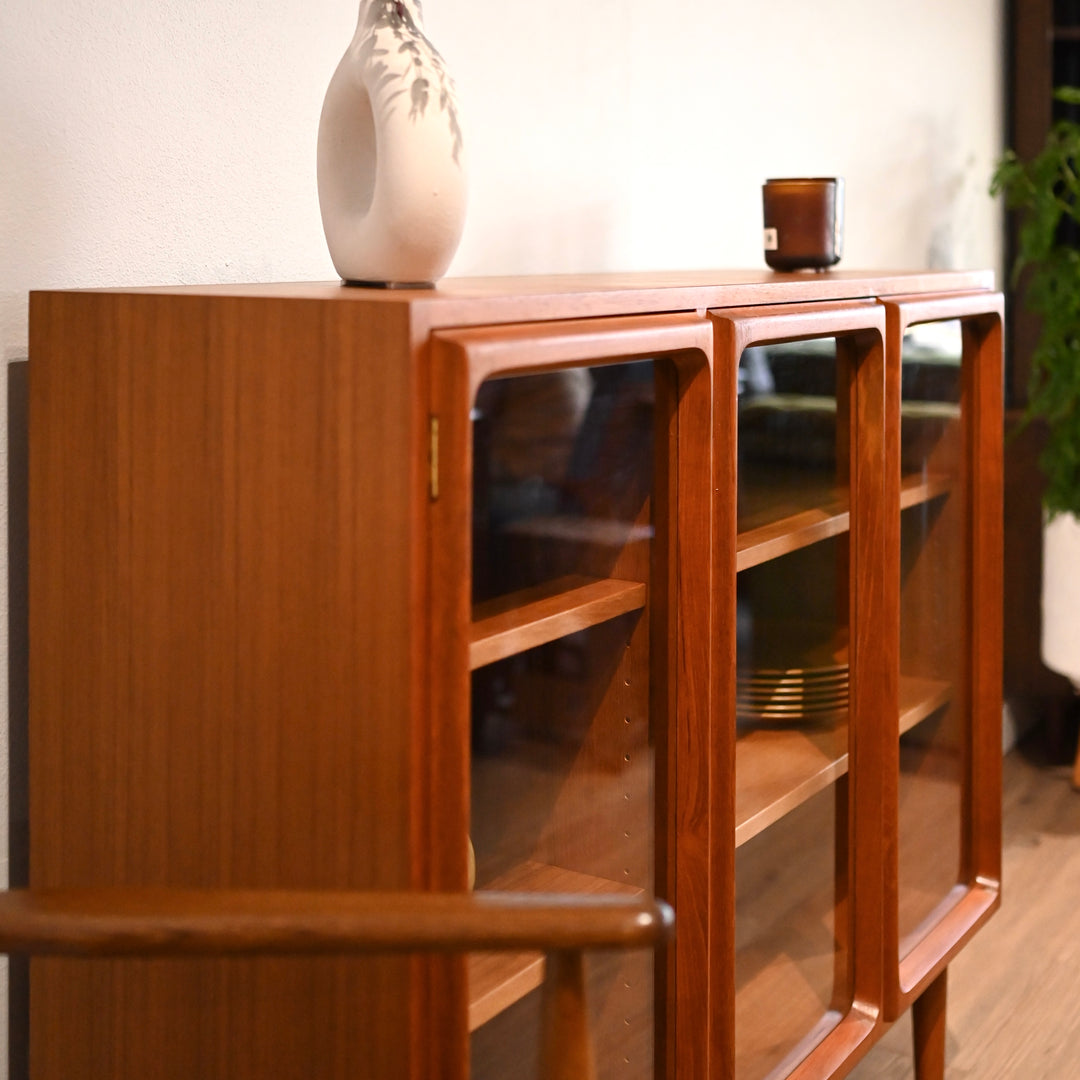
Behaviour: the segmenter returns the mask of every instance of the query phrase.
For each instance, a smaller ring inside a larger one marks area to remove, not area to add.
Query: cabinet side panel
[[[404,309],[324,302],[106,294],[35,295],[31,311],[30,674],[31,882],[35,885],[143,884],[387,888],[410,885],[410,735],[421,633],[412,621],[410,581],[420,562],[412,503],[423,498],[409,403],[414,391]],[[31,978],[31,1064],[34,1077],[360,1077],[410,1074],[407,997],[408,960],[35,961]]]

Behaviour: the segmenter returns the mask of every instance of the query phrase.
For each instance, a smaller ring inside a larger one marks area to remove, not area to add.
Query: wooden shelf
[[[738,534],[736,565],[738,571],[744,570],[810,545],[848,531],[850,519],[847,493],[838,493],[812,507]]]
[[[470,671],[644,607],[646,602],[646,586],[640,582],[611,579],[594,579],[573,576],[498,598],[474,607],[469,650]]]
[[[737,571],[741,571],[820,541],[846,532],[850,527],[849,499],[846,489],[824,486],[805,480],[797,489],[790,481],[766,492],[755,493],[754,503],[765,503],[783,515],[765,523],[740,530],[737,540]],[[953,484],[948,476],[918,476],[905,477],[901,483],[900,508],[905,510],[948,494]],[[763,511],[740,514],[740,523],[760,519]],[[811,503],[784,515],[782,510],[794,503]]]
[[[848,770],[848,726],[846,721],[822,728],[760,728],[739,736],[736,742],[736,847],[740,846],[836,780]]]
[[[915,475],[901,478],[900,506],[902,511],[934,500],[949,494],[953,486],[953,480],[950,476],[942,474],[929,476]]]
[[[828,727],[796,727],[759,728],[740,735],[736,742],[736,847],[746,842],[846,773],[848,766],[848,724],[841,722]],[[901,676],[898,735],[909,730],[943,705],[952,692],[947,682]]]
[[[900,711],[899,734],[903,734],[931,715],[948,702],[952,694],[952,685],[944,681],[910,676],[902,676],[900,684]]]
[[[544,958],[540,952],[514,953],[477,953],[468,957],[469,1031],[473,1031],[541,985],[544,975]],[[554,866],[528,861],[485,884],[482,888],[493,891],[561,893],[587,895],[605,895],[642,896],[644,891],[620,883]]]

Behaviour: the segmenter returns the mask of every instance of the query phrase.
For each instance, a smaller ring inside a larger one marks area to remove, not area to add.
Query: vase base
[[[435,287],[434,282],[428,281],[407,282],[360,280],[343,279],[343,284],[348,287],[387,289],[431,289]]]

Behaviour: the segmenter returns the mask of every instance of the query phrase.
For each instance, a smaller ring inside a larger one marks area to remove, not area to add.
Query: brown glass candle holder
[[[791,178],[766,180],[763,186],[764,254],[767,265],[775,270],[786,271],[805,269],[825,270],[839,262],[842,252],[843,230],[843,179],[835,178]]]

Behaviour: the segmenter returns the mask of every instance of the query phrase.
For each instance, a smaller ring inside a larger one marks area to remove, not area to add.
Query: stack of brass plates
[[[849,692],[849,665],[844,663],[784,669],[756,668],[737,675],[736,694],[736,716],[739,721],[779,725],[786,724],[792,725],[825,723],[843,715],[848,708]]]

